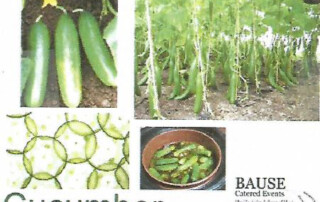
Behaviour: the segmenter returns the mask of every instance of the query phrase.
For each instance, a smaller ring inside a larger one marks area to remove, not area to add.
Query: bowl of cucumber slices
[[[214,179],[222,161],[222,155],[220,147],[213,138],[200,131],[188,129],[176,129],[159,134],[152,138],[145,146],[142,152],[142,164],[145,171],[151,179],[165,189],[189,189],[198,187],[208,183]]]

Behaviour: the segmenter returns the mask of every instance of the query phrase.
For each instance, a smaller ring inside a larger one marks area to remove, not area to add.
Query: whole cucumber
[[[66,14],[62,14],[59,18],[57,26],[55,32],[55,50],[56,58],[57,74],[60,91],[64,104],[69,107],[76,107],[80,104],[82,97],[82,87],[81,68],[81,64],[79,42],[78,34],[75,25],[70,17]]]
[[[97,76],[105,85],[110,86],[117,86],[116,82],[117,72],[114,61],[111,54],[103,40],[100,31],[99,26],[94,16],[87,12],[81,12],[79,19],[79,30],[80,36],[84,50],[89,62]]]
[[[45,96],[46,89],[47,83],[48,72],[50,52],[50,36],[49,31],[46,25],[41,21],[39,21],[32,25],[28,37],[28,45],[30,52],[30,59],[33,61],[32,66],[32,70],[27,83],[25,91],[24,100],[26,107],[40,107],[43,103]]]

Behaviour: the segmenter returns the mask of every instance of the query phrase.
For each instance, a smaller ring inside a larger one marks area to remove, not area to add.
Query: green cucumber
[[[50,53],[50,36],[49,31],[46,25],[41,21],[39,21],[32,25],[28,37],[28,43],[29,49],[31,53],[29,58],[33,61],[32,70],[27,83],[25,91],[24,100],[26,107],[40,107],[43,103],[45,96],[46,88],[47,84],[48,72]]]
[[[110,48],[112,54],[115,61],[116,63],[117,59],[117,49],[118,45],[117,40],[117,16],[115,16],[108,24],[105,28],[103,32],[103,37],[106,41],[107,43]]]
[[[80,104],[82,97],[82,87],[81,68],[81,64],[79,42],[78,36],[77,32],[76,27],[72,19],[66,14],[62,14],[59,18],[57,26],[55,32],[55,47],[56,61],[58,81],[63,102],[66,106],[71,107],[76,107]]]
[[[98,23],[93,15],[87,12],[81,12],[79,20],[79,30],[80,36],[84,50],[89,62],[97,76],[105,85],[110,86],[117,86],[116,82],[117,72],[113,58],[108,49],[102,38],[99,27]]]
[[[32,70],[33,65],[33,61],[31,59],[27,58],[22,58],[21,61],[21,68],[20,85],[20,93],[21,95],[24,89],[28,79]]]

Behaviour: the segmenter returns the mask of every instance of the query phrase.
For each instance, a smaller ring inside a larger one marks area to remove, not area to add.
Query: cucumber
[[[89,62],[97,76],[105,85],[110,86],[116,86],[116,82],[117,72],[114,61],[111,54],[103,40],[100,31],[99,26],[94,16],[87,12],[81,12],[79,19],[79,30],[80,36],[84,50]]]
[[[21,68],[20,85],[20,93],[21,95],[24,89],[30,74],[32,70],[33,65],[33,61],[31,59],[27,58],[22,58],[21,61]]]
[[[115,62],[117,63],[117,49],[118,45],[117,40],[117,16],[115,16],[108,24],[103,31],[103,37],[106,41],[108,45],[109,46]]]
[[[75,25],[70,17],[66,14],[62,14],[59,18],[57,26],[55,32],[55,50],[56,58],[57,74],[61,97],[65,105],[69,107],[76,107],[80,104],[82,97],[82,87],[81,68],[81,64],[79,42],[78,34]]]
[[[32,25],[28,37],[28,45],[30,52],[30,58],[33,62],[30,75],[26,86],[24,98],[25,105],[28,107],[40,107],[43,103],[45,96],[46,89],[47,83],[49,62],[50,52],[50,36],[49,31],[46,25],[42,21],[38,21]]]

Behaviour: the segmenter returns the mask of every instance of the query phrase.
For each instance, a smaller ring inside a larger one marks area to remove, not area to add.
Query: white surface
[[[287,188],[293,200],[298,201],[297,195],[305,190],[314,197],[316,201],[320,200],[320,163],[319,159],[320,149],[320,122],[265,122],[215,121],[132,121],[132,130],[130,144],[131,150],[130,180],[131,186],[130,191],[112,190],[98,190],[94,191],[80,190],[44,190],[40,191],[32,190],[13,190],[6,186],[7,165],[8,155],[4,150],[8,147],[3,139],[8,131],[3,125],[6,113],[18,112],[19,106],[20,48],[20,11],[19,0],[3,0],[0,9],[0,98],[0,123],[2,127],[0,134],[0,157],[1,161],[0,188],[0,202],[11,192],[16,191],[24,194],[27,198],[35,201],[59,199],[63,201],[69,199],[73,201],[91,199],[114,201],[114,194],[118,193],[121,200],[133,202],[141,200],[148,202],[158,201],[171,202],[192,202],[196,201],[207,202],[217,201],[221,202],[234,201],[235,177],[285,177]],[[222,126],[227,128],[226,185],[226,191],[139,191],[140,169],[139,155],[140,151],[140,128],[145,126],[208,126],[217,127]],[[119,87],[118,102],[119,110],[127,116],[133,117],[133,39],[134,17],[134,0],[119,0],[119,36],[120,40],[119,45]],[[89,111],[94,113],[102,110],[100,109],[32,109],[36,113],[44,113],[48,114],[67,111],[82,114]],[[318,46],[318,55],[320,55],[320,50]]]

